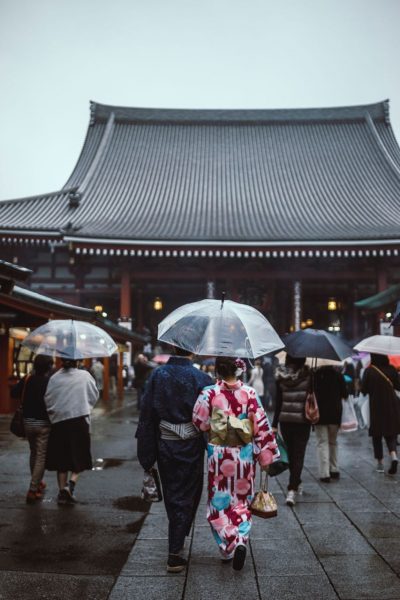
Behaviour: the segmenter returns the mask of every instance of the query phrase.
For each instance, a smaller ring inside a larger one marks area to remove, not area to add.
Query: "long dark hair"
[[[35,357],[33,365],[34,374],[39,376],[43,376],[47,374],[51,369],[53,365],[52,357],[40,354]]]
[[[236,377],[236,373],[237,367],[236,362],[236,358],[228,357],[217,357],[215,364],[215,368],[217,375],[224,379],[229,378]]]

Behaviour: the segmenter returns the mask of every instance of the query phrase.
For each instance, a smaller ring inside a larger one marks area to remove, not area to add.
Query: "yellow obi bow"
[[[252,441],[253,435],[252,423],[248,418],[244,419],[240,419],[232,415],[226,415],[222,409],[216,408],[214,407],[212,411],[210,437],[209,441],[211,444],[225,446],[242,446],[247,444]]]

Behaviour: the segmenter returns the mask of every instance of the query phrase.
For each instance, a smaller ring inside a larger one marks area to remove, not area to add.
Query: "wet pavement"
[[[279,504],[279,517],[265,521],[255,518],[247,560],[243,572],[233,572],[230,564],[222,564],[205,519],[205,495],[202,502],[191,537],[187,539],[186,553],[190,560],[187,572],[175,575],[166,573],[167,541],[167,521],[162,503],[149,506],[139,499],[143,474],[137,461],[134,435],[137,417],[133,406],[103,415],[99,409],[93,424],[92,439],[96,470],[84,474],[78,482],[77,491],[79,502],[76,506],[57,507],[55,476],[51,472],[46,479],[49,485],[44,502],[31,507],[25,504],[26,487],[29,479],[27,445],[8,434],[5,419],[0,420],[0,600],[28,599],[132,600],[179,599],[194,600],[245,597],[250,600],[332,600],[400,600],[400,475],[393,477],[376,472],[369,439],[365,431],[340,435],[341,479],[327,484],[318,481],[314,434],[307,449],[304,491],[293,510],[284,504],[287,474],[271,480],[271,489]]]

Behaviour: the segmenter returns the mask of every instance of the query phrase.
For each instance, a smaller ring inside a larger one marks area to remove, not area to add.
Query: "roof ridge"
[[[71,192],[76,192],[78,188],[76,186],[72,186],[74,187],[64,188],[56,191],[39,194],[26,197],[2,200],[0,200],[0,205],[7,204],[12,204],[22,202],[26,202],[38,200],[47,198],[53,196],[69,194]]]
[[[398,166],[388,151],[383,142],[369,113],[365,113],[365,118],[368,128],[372,135],[381,153],[392,169],[398,178],[400,178],[400,170]]]
[[[107,121],[107,124],[98,147],[95,154],[91,164],[85,176],[77,188],[83,195],[86,189],[88,184],[92,178],[95,171],[103,159],[111,137],[113,131],[115,119],[115,114],[111,112]]]
[[[389,125],[389,101],[385,100],[380,102],[371,104],[347,106],[311,108],[256,109],[187,109],[126,107],[100,104],[93,101],[90,102],[90,127],[97,122],[107,121],[111,114],[114,114],[115,120],[119,122],[164,122],[205,123],[209,122],[228,123],[234,122],[243,123],[278,122],[333,121],[363,120],[367,111],[373,119],[382,120]]]

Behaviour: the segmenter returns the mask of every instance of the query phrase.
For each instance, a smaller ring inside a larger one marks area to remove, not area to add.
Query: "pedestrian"
[[[11,397],[21,399],[25,432],[30,448],[30,467],[31,479],[26,498],[28,505],[42,499],[46,485],[43,479],[45,469],[46,453],[51,426],[45,404],[44,397],[53,365],[52,357],[39,354],[34,358],[32,375],[27,375],[11,390]]]
[[[337,436],[341,422],[342,412],[342,399],[348,398],[348,391],[344,376],[333,367],[328,365],[317,368],[314,376],[314,390],[317,400],[320,416],[318,422],[315,426],[317,455],[319,467],[319,477],[322,482],[328,483],[333,479],[339,479],[340,475],[338,464],[337,449]]]
[[[258,395],[263,406],[266,408],[264,401],[264,382],[263,380],[264,376],[264,372],[262,366],[261,360],[257,359],[254,367],[251,371],[250,377],[248,381],[248,385],[253,387]]]
[[[305,400],[310,387],[310,370],[305,364],[305,358],[295,358],[287,354],[284,365],[279,367],[276,371],[277,388],[276,407],[273,420],[273,429],[276,430],[279,424],[282,435],[287,448],[289,461],[289,475],[288,492],[286,498],[286,504],[294,507],[299,489],[307,444],[310,436],[311,424],[305,419]]]
[[[90,369],[90,373],[94,378],[97,388],[99,392],[99,396],[101,399],[103,390],[104,382],[104,367],[103,363],[99,360],[94,359],[93,363]]]
[[[48,446],[46,468],[52,471],[57,471],[57,477],[59,492],[57,500],[59,504],[72,504],[76,501],[74,493],[77,480],[80,473],[93,467],[90,448],[90,434],[89,427],[91,411],[98,399],[99,393],[92,375],[88,371],[79,369],[77,361],[63,357],[61,368],[50,379],[44,399],[52,426]]]
[[[145,385],[146,381],[150,375],[153,369],[152,363],[149,362],[148,358],[144,353],[139,353],[134,363],[134,377],[133,386],[136,390],[137,394],[137,407],[139,411],[141,408],[141,404],[143,392]]]
[[[370,410],[370,421],[369,434],[372,438],[375,459],[377,460],[377,471],[383,474],[384,470],[382,437],[384,438],[391,458],[391,464],[388,470],[388,474],[393,475],[397,473],[398,461],[396,449],[397,441],[397,436],[400,432],[400,402],[394,390],[400,390],[399,376],[395,368],[389,364],[388,356],[371,353],[371,362],[369,367],[364,370],[361,387],[362,394],[369,394]]]
[[[143,395],[139,422],[136,434],[138,459],[144,470],[148,471],[157,463],[163,490],[165,506],[169,523],[167,572],[181,572],[186,566],[187,562],[182,555],[185,537],[189,534],[202,493],[203,481],[203,468],[205,444],[203,437],[192,424],[192,411],[197,398],[201,390],[212,382],[208,375],[192,365],[193,354],[175,347],[175,355],[170,357],[167,363],[153,370],[146,385]]]
[[[276,441],[264,409],[254,388],[244,384],[239,378],[245,369],[245,363],[240,359],[219,356],[216,361],[217,380],[215,384],[204,389],[196,402],[193,413],[193,423],[200,431],[208,433],[208,492],[207,519],[220,550],[223,562],[233,560],[233,569],[242,570],[246,557],[246,548],[252,523],[250,505],[254,492],[254,481],[256,462],[264,469],[280,456]]]

